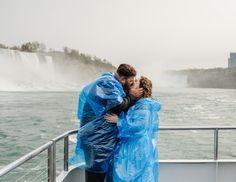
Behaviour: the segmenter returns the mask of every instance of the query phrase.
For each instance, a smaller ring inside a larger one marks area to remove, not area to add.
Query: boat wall
[[[197,162],[195,161],[161,161],[160,164],[159,178],[159,182],[236,182],[236,161],[220,161],[222,162],[208,161]],[[65,172],[61,173],[59,177],[57,178],[57,182],[85,182],[84,171],[78,168],[70,168],[69,172]]]

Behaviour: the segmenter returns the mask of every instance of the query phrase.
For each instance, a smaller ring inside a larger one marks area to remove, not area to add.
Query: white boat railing
[[[50,141],[27,154],[15,161],[4,167],[0,169],[0,178],[9,173],[23,164],[37,156],[42,152],[47,150],[48,159],[47,166],[47,181],[50,182],[55,182],[56,180],[56,143],[59,141],[64,140],[64,167],[63,171],[68,171],[69,146],[69,136],[75,134],[79,131],[79,129],[75,129],[64,133],[61,135],[55,138]],[[218,160],[218,141],[219,137],[218,135],[220,130],[236,130],[236,126],[221,126],[217,127],[211,126],[204,127],[206,126],[196,127],[182,127],[164,126],[159,128],[159,130],[167,131],[180,130],[203,130],[214,131],[214,161],[217,162]]]

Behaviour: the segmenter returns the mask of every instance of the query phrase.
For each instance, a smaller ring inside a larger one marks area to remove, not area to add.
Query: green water
[[[78,92],[0,92],[0,168],[15,160],[64,132],[78,127],[78,122],[76,118]],[[236,91],[223,89],[182,89],[172,88],[170,89],[160,89],[156,91],[154,95],[162,104],[162,109],[160,113],[160,126],[221,126],[225,125],[230,126],[236,126]],[[159,136],[159,155],[160,159],[213,159],[213,131],[160,131]],[[27,164],[9,174],[5,177],[0,179],[0,181],[44,181],[46,178],[47,152],[43,152],[40,156]],[[226,159],[236,159],[236,131],[223,131],[219,133],[219,158]],[[62,168],[62,143],[58,143],[58,148],[57,159],[58,163],[57,168],[58,174]],[[32,169],[32,173],[27,176],[25,169]],[[17,174],[26,175],[21,179]],[[42,175],[36,178],[38,174]],[[70,149],[73,150],[73,145]]]

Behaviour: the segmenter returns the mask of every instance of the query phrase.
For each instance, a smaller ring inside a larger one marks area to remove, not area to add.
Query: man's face
[[[126,79],[126,83],[129,88],[133,85],[135,81],[135,77],[130,77]]]
[[[133,84],[132,84],[130,88],[132,88],[136,89],[140,88],[140,80],[139,79],[135,79]]]
[[[128,78],[124,78],[122,83],[123,89],[124,87],[125,92],[128,92],[130,88],[134,83],[135,79],[135,77],[130,77]]]

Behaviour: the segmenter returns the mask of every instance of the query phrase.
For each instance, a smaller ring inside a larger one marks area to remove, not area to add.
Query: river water
[[[76,117],[78,92],[0,92],[0,168],[13,161],[66,131],[73,129],[78,128],[78,122]],[[160,88],[154,92],[154,97],[160,101],[162,105],[162,109],[159,113],[160,119],[160,127],[165,126],[236,126],[236,90],[218,89],[173,88]],[[213,131],[192,131],[160,131],[159,136],[159,159],[213,159],[214,144]],[[219,136],[219,158],[224,159],[236,159],[236,131],[220,131]],[[45,176],[47,171],[42,171],[46,165],[47,159],[45,157],[47,152],[40,154],[45,158],[37,160],[36,167],[32,168],[42,174],[37,179],[33,180],[31,175],[27,175],[24,170],[27,166],[16,170],[22,170],[25,177],[21,178],[17,177],[17,180],[11,174],[2,181],[42,181],[41,176]],[[58,159],[62,163],[62,154]],[[38,161],[42,161],[43,165],[38,165]],[[60,172],[60,166],[56,170]],[[62,151],[61,146],[57,147]],[[73,145],[71,149],[73,152]]]

